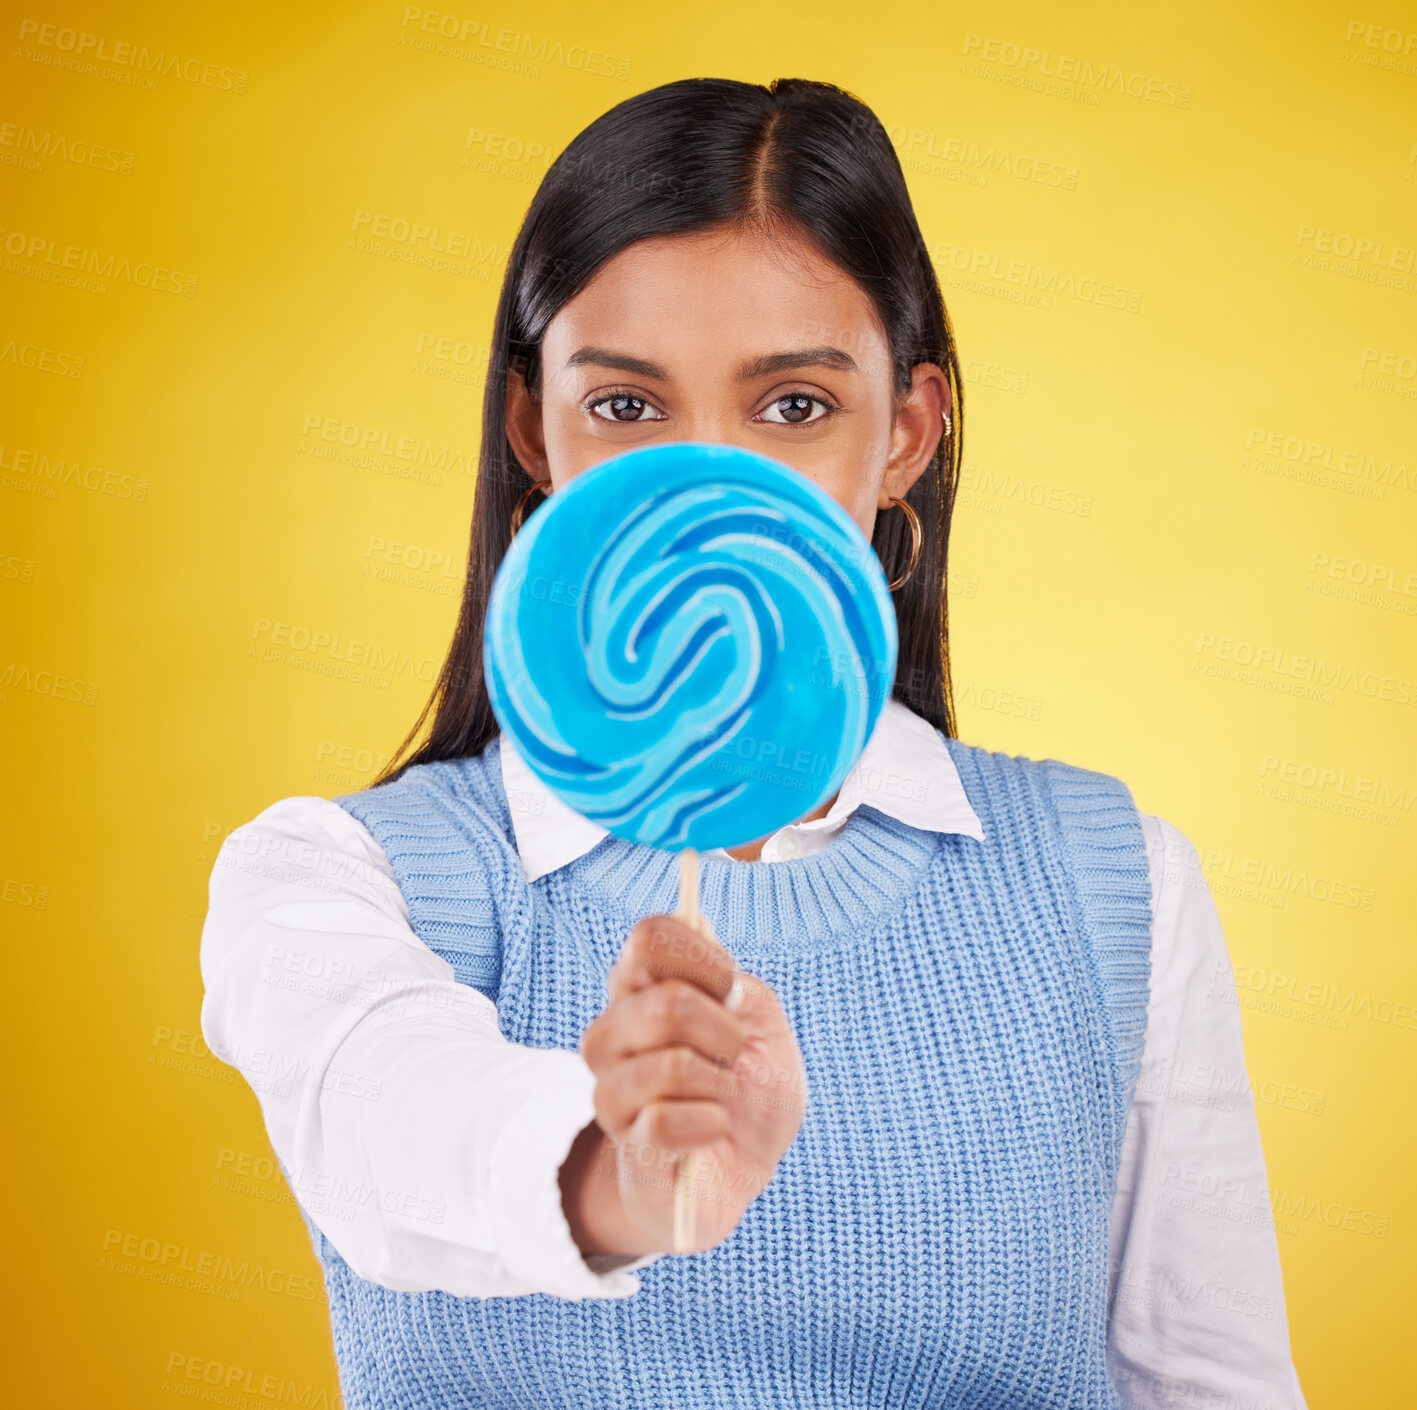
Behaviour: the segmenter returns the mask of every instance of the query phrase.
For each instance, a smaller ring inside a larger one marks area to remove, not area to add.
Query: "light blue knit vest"
[[[359,1278],[305,1215],[323,1269],[345,1404],[354,1409],[721,1407],[725,1410],[921,1407],[1116,1409],[1120,1402],[1107,1374],[1108,1226],[1124,1124],[1139,1070],[1149,989],[1151,914],[1144,838],[1128,788],[1109,775],[946,741],[987,839],[919,830],[863,805],[824,851],[781,863],[702,861],[703,909],[722,942],[778,993],[805,1058],[810,1096],[802,1130],[732,1236],[706,1254],[664,1257],[638,1271],[641,1291],[622,1299],[569,1300],[543,1294],[483,1299],[393,1291]],[[518,1044],[572,1049],[604,1003],[606,976],[635,920],[676,906],[675,856],[608,836],[586,855],[528,885],[519,866],[495,740],[479,756],[412,768],[398,781],[335,800],[368,827],[392,863],[420,937],[497,1005],[501,1031]]]

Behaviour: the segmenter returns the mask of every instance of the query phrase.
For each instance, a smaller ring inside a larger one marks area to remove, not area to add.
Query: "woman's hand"
[[[695,1215],[693,1252],[713,1248],[735,1229],[749,1203],[765,1187],[802,1124],[807,1098],[805,1069],[798,1045],[774,991],[741,969],[717,939],[673,916],[647,917],[633,928],[608,978],[609,1005],[584,1030],[579,1049],[597,1079],[594,1097],[597,1120],[583,1131],[562,1169],[564,1207],[581,1251],[631,1254],[672,1251],[674,1180],[680,1159],[687,1156]],[[733,1011],[724,1006],[737,974],[742,998]]]

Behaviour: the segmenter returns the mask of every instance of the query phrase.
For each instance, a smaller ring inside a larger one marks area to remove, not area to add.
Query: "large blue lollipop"
[[[515,537],[495,579],[484,628],[485,674],[493,713],[533,772],[568,805],[621,838],[671,850],[741,846],[807,814],[836,791],[869,738],[893,684],[897,653],[896,618],[883,572],[868,542],[843,507],[801,474],[770,458],[732,446],[683,442],[632,450],[583,472],[554,494]]]
[[[892,690],[897,657],[896,617],[883,571],[869,543],[845,509],[803,475],[766,456],[726,445],[680,442],[627,451],[586,470],[553,494],[514,538],[495,578],[484,627],[484,670],[491,705],[504,733],[540,780],[568,805],[621,839],[681,852],[679,915],[700,928],[696,851],[753,842],[808,814],[834,793],[860,755]],[[676,1179],[675,1246],[682,1251],[692,1238],[686,1181]]]

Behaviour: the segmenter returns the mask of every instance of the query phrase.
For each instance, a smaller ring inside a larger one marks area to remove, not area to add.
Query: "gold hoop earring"
[[[912,534],[912,546],[909,564],[904,574],[894,581],[888,584],[888,589],[893,592],[905,583],[913,573],[918,563],[923,541],[920,521],[914,509],[904,500],[891,496],[892,505],[897,506],[906,514]]]
[[[549,493],[549,487],[552,482],[548,479],[534,481],[521,496],[513,512],[511,523],[511,536],[513,539],[524,521],[528,499],[533,492],[539,489],[545,494]]]

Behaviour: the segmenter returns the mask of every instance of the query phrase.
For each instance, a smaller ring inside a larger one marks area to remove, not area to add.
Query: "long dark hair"
[[[869,295],[887,334],[898,395],[910,390],[912,366],[926,361],[941,366],[950,384],[952,427],[906,498],[920,518],[923,541],[916,569],[894,595],[900,644],[893,695],[953,739],[956,725],[949,665],[947,594],[948,540],[962,456],[963,391],[952,329],[895,151],[881,122],[863,102],[831,83],[781,78],[765,86],[725,79],[692,78],[672,82],[627,99],[594,121],[571,142],[542,178],[508,259],[491,342],[467,576],[457,626],[438,680],[417,721],[375,784],[392,780],[414,765],[477,754],[500,730],[491,708],[482,669],[482,629],[495,574],[510,543],[512,511],[532,481],[506,440],[505,399],[509,369],[520,371],[535,396],[540,388],[540,341],[550,321],[607,260],[640,239],[736,225],[805,236]],[[903,511],[877,513],[872,543],[890,581],[908,565],[912,536]],[[429,737],[400,763],[432,712]]]

